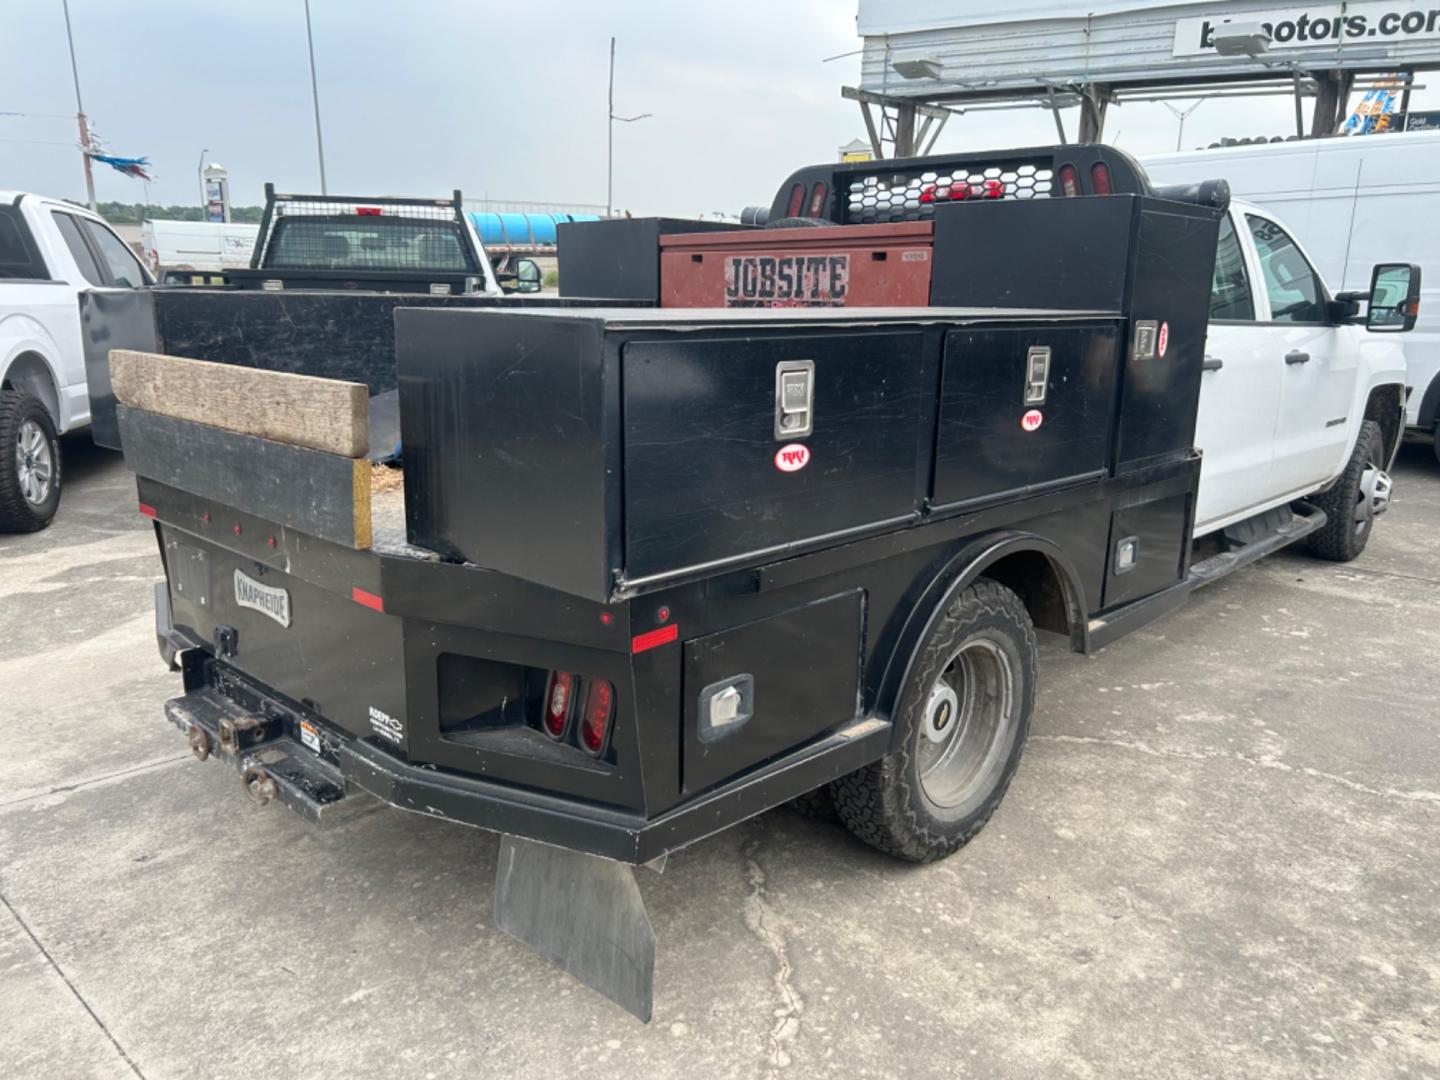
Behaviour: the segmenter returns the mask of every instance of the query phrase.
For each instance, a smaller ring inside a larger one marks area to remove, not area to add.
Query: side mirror
[[[538,265],[532,259],[518,259],[513,267],[516,283],[516,291],[520,293],[536,293],[542,290],[542,274]]]
[[[1421,267],[1410,264],[1377,264],[1373,271],[1366,321],[1366,329],[1373,332],[1405,332],[1413,329],[1417,321],[1420,299]]]

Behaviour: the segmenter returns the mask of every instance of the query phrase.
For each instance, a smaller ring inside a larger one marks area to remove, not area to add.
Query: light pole
[[[199,186],[200,195],[201,221],[208,220],[208,198],[205,189],[203,172],[205,157],[208,153],[208,148],[204,148],[201,152],[197,166],[197,182]]]
[[[614,110],[614,76],[616,39],[612,36],[610,40],[608,111],[607,148],[607,193],[606,218],[610,217],[613,211],[613,125],[616,120],[626,123],[634,122],[653,116],[648,113],[627,117],[617,116]]]
[[[1201,98],[1187,109],[1183,110],[1178,109],[1167,101],[1160,102],[1178,118],[1179,126],[1177,133],[1176,152],[1180,151],[1182,147],[1183,131],[1185,121],[1192,112],[1205,102],[1206,98]]]
[[[82,102],[68,4],[68,0],[62,0],[77,104],[77,118],[85,175],[88,205],[93,212],[97,210],[93,173],[93,166],[90,154],[90,140],[87,121]]]
[[[328,194],[326,180],[322,136],[314,53],[309,0],[305,0],[306,29],[312,87],[312,98],[314,110],[321,189],[322,194]]]

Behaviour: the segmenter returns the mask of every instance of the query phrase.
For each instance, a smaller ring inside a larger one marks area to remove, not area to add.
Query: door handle
[[[1202,372],[1215,371],[1221,369],[1224,364],[1223,360],[1219,358],[1206,355],[1203,360],[1201,366]]]
[[[1311,358],[1309,353],[1297,349],[1286,354],[1284,359],[1287,365],[1303,364],[1309,362]]]

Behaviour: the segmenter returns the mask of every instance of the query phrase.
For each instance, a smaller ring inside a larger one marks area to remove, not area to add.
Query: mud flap
[[[652,1013],[655,937],[630,865],[505,835],[500,843],[495,896],[495,921],[499,928],[536,950],[582,982],[648,1023]]]

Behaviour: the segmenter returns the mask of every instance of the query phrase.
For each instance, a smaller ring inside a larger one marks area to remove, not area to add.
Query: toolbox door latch
[[[810,435],[813,430],[813,406],[814,362],[810,360],[788,360],[777,363],[775,394],[775,437],[780,440],[789,440]]]
[[[1026,368],[1026,379],[1023,403],[1027,406],[1045,404],[1050,369],[1051,351],[1050,346],[1033,346],[1028,349]]]

